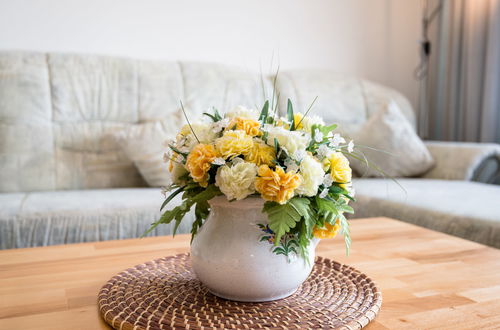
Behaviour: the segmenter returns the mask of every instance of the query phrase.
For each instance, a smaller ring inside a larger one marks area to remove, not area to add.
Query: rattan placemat
[[[263,303],[244,303],[225,300],[212,295],[196,278],[191,268],[188,254],[181,254],[151,261],[126,270],[110,279],[99,292],[98,303],[100,311],[106,322],[116,329],[152,329],[215,328],[256,329],[260,328],[277,329],[323,329],[334,328],[359,329],[367,325],[378,314],[382,301],[381,293],[373,281],[364,274],[353,268],[318,256],[311,274],[295,294],[285,299]]]

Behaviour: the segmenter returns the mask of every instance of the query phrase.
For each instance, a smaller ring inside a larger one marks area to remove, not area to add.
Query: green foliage
[[[290,131],[296,130],[295,129],[294,113],[292,103],[290,99],[288,99],[287,104],[287,118],[290,123]]]
[[[163,210],[164,207],[177,195],[183,191],[185,187],[184,186],[179,188],[169,195],[162,204],[160,208],[160,211]]]
[[[200,143],[200,142],[194,130],[193,129],[191,124],[188,118],[183,104],[182,101],[180,101],[181,109],[187,122],[189,126],[191,131],[195,137],[198,143]]]
[[[184,152],[182,152],[176,148],[171,145],[169,145],[169,148],[176,153],[181,155],[185,157],[189,156],[188,155],[188,153]]]
[[[302,198],[296,197],[291,199],[285,204],[280,204],[273,202],[265,202],[263,211],[268,214],[269,228],[276,234],[275,245],[278,245],[281,237],[290,231],[303,217],[306,219],[312,217],[312,212],[310,208],[310,202],[308,198]]]
[[[259,121],[261,121],[264,125],[267,121],[269,112],[269,102],[267,99],[262,109],[259,117]]]
[[[309,106],[305,113],[304,114],[304,115],[299,122],[299,123],[296,124],[296,127],[299,127],[303,120],[309,113],[315,103],[318,98],[318,96],[316,96]]]
[[[344,237],[345,244],[346,250],[346,254],[349,255],[350,248],[351,244],[350,231],[348,222],[346,218],[342,213],[354,213],[354,210],[347,203],[343,198],[339,198],[336,200],[328,195],[327,198],[321,198],[315,195],[315,202],[318,214],[323,222],[327,222],[334,225],[336,221],[339,220],[341,228],[341,232]]]
[[[214,121],[212,122],[217,122],[221,120],[222,118],[222,117],[216,108],[213,108],[214,113],[212,114],[205,112],[202,114],[209,117]]]
[[[182,197],[183,200],[181,204],[168,211],[164,212],[158,221],[154,222],[151,226],[142,236],[143,237],[151,232],[160,224],[168,224],[175,220],[173,235],[175,236],[177,230],[185,215],[191,210],[192,206],[196,204],[195,212],[196,220],[192,228],[192,233],[194,236],[204,220],[208,216],[209,210],[209,206],[208,201],[214,197],[221,194],[220,190],[214,185],[210,185],[206,188],[194,187],[188,190],[188,186],[183,187],[184,193]],[[178,194],[177,189],[173,194]],[[172,194],[168,198],[173,199]]]

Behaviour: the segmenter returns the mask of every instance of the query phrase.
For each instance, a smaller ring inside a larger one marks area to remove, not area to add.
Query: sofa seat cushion
[[[128,189],[113,189],[45,192],[19,193],[8,193],[0,194],[0,203],[2,207],[0,214],[0,249],[41,246],[115,239],[135,238],[140,237],[153,221],[157,220],[160,216],[159,207],[162,203],[163,197],[158,188],[132,188]],[[167,235],[172,233],[173,226],[168,225],[160,225],[150,235]],[[189,232],[193,216],[189,215],[178,229],[179,234]],[[180,197],[171,202],[173,206],[179,203]]]
[[[428,228],[488,245],[500,248],[500,186],[473,182],[423,179],[398,179],[399,184],[404,188],[406,192],[390,179],[357,179],[354,184],[357,193],[355,207],[356,212],[355,217],[387,216]]]

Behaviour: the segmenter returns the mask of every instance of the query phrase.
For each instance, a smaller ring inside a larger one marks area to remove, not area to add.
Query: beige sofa
[[[137,237],[158,217],[162,198],[159,188],[148,188],[135,167],[108,133],[137,124],[168,119],[174,127],[182,122],[179,100],[183,101],[190,116],[197,116],[211,106],[224,110],[240,104],[251,106],[261,104],[272,92],[272,78],[220,65],[196,63],[147,61],[99,56],[22,52],[1,52],[0,61],[0,249]],[[389,216],[495,246],[500,247],[500,186],[471,181],[488,181],[497,173],[500,147],[495,144],[429,142],[428,146],[437,163],[435,168],[421,177],[400,179],[407,193],[383,179],[356,179],[357,216]],[[407,100],[396,91],[371,82],[328,72],[305,71],[281,72],[276,86],[283,104],[288,97],[294,100],[296,109],[305,109],[315,96],[319,96],[314,112],[325,117],[325,121],[339,123],[347,134],[356,132],[370,116],[391,101],[396,103],[411,123],[415,123],[413,111]],[[154,234],[169,234],[172,229],[168,226],[159,226]],[[181,226],[180,231],[188,232],[190,218]]]

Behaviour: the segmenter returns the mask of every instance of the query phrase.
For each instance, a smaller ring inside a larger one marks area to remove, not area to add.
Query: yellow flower
[[[330,169],[330,174],[334,182],[341,183],[347,183],[351,181],[352,175],[352,171],[349,165],[349,161],[342,153],[338,152],[333,152],[329,157],[323,160],[323,164],[326,171]]]
[[[208,184],[208,172],[211,168],[211,164],[216,157],[215,149],[213,145],[205,144],[197,144],[192,150],[189,154],[186,161],[185,167],[189,172],[194,181],[200,183],[201,187],[206,187]]]
[[[299,130],[304,128],[302,121],[303,115],[301,113],[297,113],[295,114],[294,115],[294,119],[295,129]]]
[[[258,166],[266,164],[270,166],[274,165],[275,155],[275,151],[274,147],[272,147],[263,143],[253,141],[253,147],[249,151],[249,152],[244,155],[245,160],[253,163]]]
[[[303,125],[302,121],[304,117],[303,116],[301,113],[295,113],[294,116],[294,120],[295,128],[296,130],[300,130],[303,129]],[[276,126],[283,127],[288,130],[290,129],[290,124],[285,122],[284,119],[278,119],[276,123]]]
[[[234,158],[235,156],[247,154],[253,146],[253,141],[252,137],[248,135],[242,130],[232,130],[224,132],[222,137],[216,139],[215,143],[215,147],[218,154],[224,159],[229,158]]]
[[[338,220],[337,220],[334,225],[327,223],[326,222],[324,228],[319,228],[316,226],[314,227],[313,232],[314,237],[321,239],[331,238],[335,237],[340,229],[340,225]]]
[[[226,129],[233,129],[234,126],[236,130],[242,130],[246,132],[246,134],[247,134],[253,137],[262,135],[262,132],[260,130],[260,124],[259,122],[252,119],[250,119],[239,117],[234,117],[228,125]]]
[[[261,195],[263,199],[280,203],[281,204],[285,204],[288,200],[294,196],[295,189],[300,186],[301,182],[300,176],[294,172],[289,172],[285,173],[281,167],[277,167],[275,171],[271,170],[268,165],[263,165],[259,167],[258,174],[255,184],[256,189]]]

